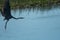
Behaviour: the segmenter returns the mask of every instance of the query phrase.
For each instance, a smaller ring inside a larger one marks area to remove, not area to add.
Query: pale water
[[[31,7],[31,9],[21,9],[11,10],[11,14],[15,17],[24,17],[24,19],[14,20],[16,19],[10,19],[10,21],[9,21],[7,26],[7,30],[5,32],[4,26],[6,21],[3,21],[4,18],[0,15],[0,40],[60,40],[60,9],[58,8],[53,8],[50,10],[42,10],[35,8],[34,11]]]

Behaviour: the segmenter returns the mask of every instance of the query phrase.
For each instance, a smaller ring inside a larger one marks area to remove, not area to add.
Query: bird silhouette
[[[1,13],[4,18],[4,20],[7,20],[5,25],[5,29],[6,29],[8,21],[12,18],[15,19],[24,19],[24,17],[22,17],[16,18],[11,15],[11,10],[9,0],[5,0]]]

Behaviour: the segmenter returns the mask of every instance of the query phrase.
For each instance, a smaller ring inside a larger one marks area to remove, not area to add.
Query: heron
[[[10,4],[9,0],[5,0],[4,3],[1,13],[4,18],[4,20],[7,20],[5,25],[5,29],[6,29],[8,21],[12,18],[15,19],[24,19],[24,17],[22,17],[16,18],[11,15],[11,11]]]

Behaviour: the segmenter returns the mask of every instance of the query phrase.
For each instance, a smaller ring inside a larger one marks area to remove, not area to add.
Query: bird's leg
[[[18,18],[12,17],[15,19],[24,19],[24,17],[20,17]]]
[[[9,20],[7,20],[5,24],[5,31],[7,27],[7,24]]]

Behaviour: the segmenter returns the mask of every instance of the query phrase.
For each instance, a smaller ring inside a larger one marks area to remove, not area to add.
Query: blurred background
[[[4,26],[6,21],[2,20],[5,18],[1,15],[1,11],[0,12],[0,40],[60,40],[60,0],[10,0],[11,13],[12,15],[13,16],[17,18],[18,17],[24,17],[24,19],[14,20],[16,19],[10,19],[10,20],[7,25],[7,29],[5,31]],[[0,10],[2,9],[4,4],[5,0],[0,0]]]

